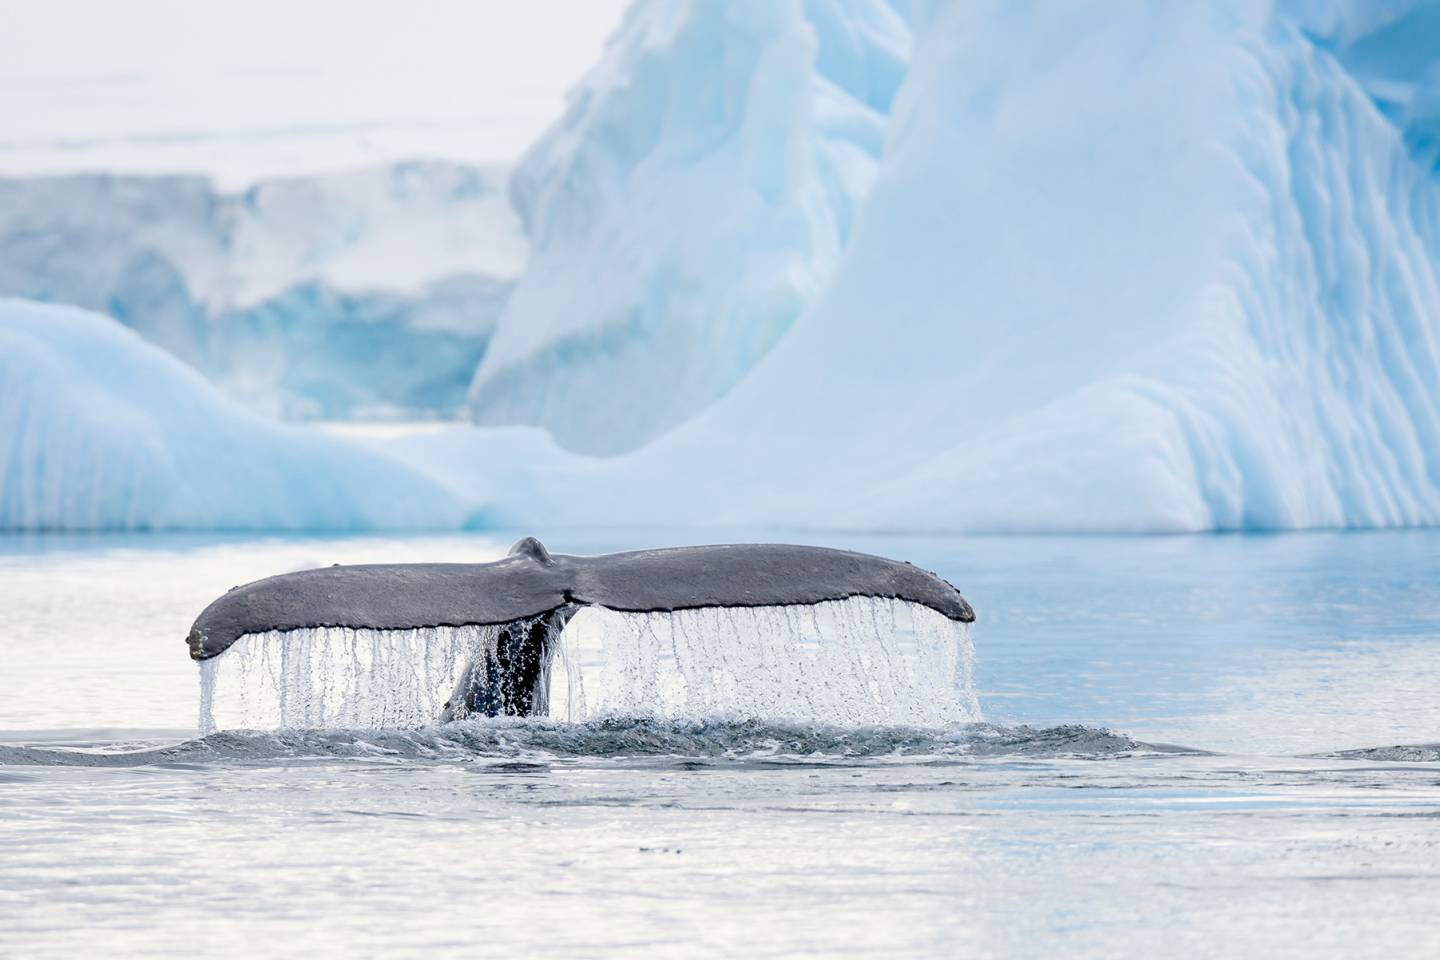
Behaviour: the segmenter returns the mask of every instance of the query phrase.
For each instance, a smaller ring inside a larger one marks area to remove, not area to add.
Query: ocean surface
[[[820,542],[910,560],[953,581],[976,607],[974,688],[983,716],[943,726],[862,726],[757,716],[599,716],[580,722],[496,719],[406,730],[227,730],[199,738],[199,682],[183,638],[202,606],[235,583],[327,563],[497,559],[515,537],[12,536],[0,538],[0,957],[145,956],[515,956],[1436,957],[1440,952],[1440,531],[1184,537],[929,537],[762,534],[742,539]],[[540,531],[551,550],[579,553],[735,538],[731,532]]]

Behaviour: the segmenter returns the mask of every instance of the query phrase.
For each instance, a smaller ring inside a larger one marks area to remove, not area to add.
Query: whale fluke
[[[191,656],[198,661],[219,656],[244,635],[327,627],[381,630],[479,626],[500,626],[498,647],[466,671],[472,681],[453,695],[446,716],[475,712],[526,715],[543,711],[534,690],[548,668],[549,645],[576,609],[592,605],[625,612],[665,612],[710,607],[754,607],[814,604],[857,597],[895,599],[923,605],[956,622],[973,622],[973,610],[955,587],[937,576],[912,565],[865,554],[815,547],[771,544],[698,546],[647,550],[588,557],[549,553],[538,540],[528,537],[517,542],[503,560],[481,564],[392,564],[335,566],[284,574],[234,588],[205,607],[187,636]]]

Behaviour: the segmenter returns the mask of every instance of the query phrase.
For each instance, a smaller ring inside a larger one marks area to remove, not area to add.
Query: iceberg
[[[757,269],[749,255],[792,237],[776,221],[746,215],[744,137],[714,137],[687,150],[653,151],[674,123],[663,108],[684,62],[746,92],[726,132],[764,121],[796,85],[729,56],[713,71],[714,47],[695,44],[685,25],[719,18],[704,35],[804,37],[796,6],[641,4],[560,128],[517,174],[535,253],[471,390],[481,421],[514,420],[548,426],[564,448],[608,452],[623,449],[722,391],[718,380],[692,390],[693,317],[673,300],[713,290],[726,331],[757,317],[798,263],[827,263],[794,287],[764,356],[705,348],[735,385],[643,449],[610,461],[579,463],[533,439],[475,437],[480,446],[526,451],[538,480],[514,486],[499,510],[512,520],[604,517],[607,522],[755,523],[829,529],[1155,531],[1242,530],[1440,524],[1440,182],[1435,164],[1440,6],[1434,3],[1045,4],[977,0],[917,8],[914,48],[890,108],[878,165],[844,232],[784,246],[790,253]],[[825,139],[818,124],[789,123],[790,155],[817,158]],[[485,398],[505,364],[534,378],[504,402]],[[634,105],[608,123],[579,122],[621,102]],[[892,60],[877,71],[887,83],[900,73]],[[705,197],[680,203],[680,186]],[[646,158],[625,164],[622,145]]]
[[[429,418],[455,415],[525,256],[526,245],[503,189],[504,170],[429,161],[258,182],[240,192],[218,192],[207,177],[75,175],[0,180],[0,294],[79,306],[111,315],[206,374],[232,396],[264,413],[292,418]]]
[[[1398,128],[1406,145],[1421,164],[1433,171],[1440,169],[1440,39],[1440,6],[1430,0],[1387,0],[1383,2],[1359,2],[1355,0],[1286,0],[1283,11],[1292,17],[1307,37],[1335,58],[1371,98],[1380,112]]]
[[[920,531],[1206,531],[1440,524],[1440,38],[1438,2],[1022,3],[980,0],[899,8],[867,0],[640,0],[553,128],[518,167],[510,187],[533,253],[473,371],[467,402],[478,425],[352,442],[277,426],[235,410],[182,368],[101,319],[8,302],[0,362],[3,526],[677,525]],[[153,337],[209,334],[208,319],[140,309]],[[280,273],[261,298],[355,279],[328,260],[334,272]],[[169,266],[133,287],[165,304]],[[109,370],[109,354],[126,357],[130,374]],[[175,271],[193,291],[203,273]]]
[[[468,407],[478,424],[545,426],[567,450],[610,455],[637,448],[719,398],[776,342],[830,277],[883,147],[885,117],[902,76],[910,40],[905,20],[882,0],[723,0],[643,0],[633,5],[600,61],[572,95],[565,115],[526,155],[512,177],[511,192],[531,245],[531,258],[469,388]]]
[[[269,422],[219,395],[199,374],[111,319],[74,308],[0,298],[0,530],[457,528],[465,521],[466,509],[448,490],[398,461],[311,428]]]
[[[1440,521],[1440,183],[1351,72],[1282,8],[1261,4],[1116,6],[1100,3],[1055,6],[981,2],[936,6],[919,42],[875,186],[837,277],[725,418],[729,430],[769,411],[766,445],[781,457],[811,434],[835,439],[808,452],[806,468],[840,470],[857,481],[850,503],[835,507],[832,523],[973,529],[1187,530],[1407,525]],[[1440,89],[1435,72],[1417,62],[1417,77]],[[878,468],[847,463],[849,447]],[[865,335],[885,316],[884,336]]]

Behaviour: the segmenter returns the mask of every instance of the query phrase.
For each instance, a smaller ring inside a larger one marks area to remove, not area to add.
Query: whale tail
[[[414,688],[408,702],[423,703],[439,681],[451,694],[427,721],[479,716],[548,716],[551,669],[562,631],[581,607],[594,607],[628,616],[669,615],[683,618],[708,610],[759,611],[850,601],[900,601],[939,613],[938,622],[964,626],[975,614],[956,588],[935,575],[906,563],[857,553],[791,545],[733,545],[671,548],[589,557],[550,554],[537,539],[524,538],[500,561],[482,564],[410,564],[335,566],[284,574],[232,589],[209,605],[196,620],[187,638],[192,658],[207,663],[247,637],[286,667],[333,654],[362,657],[371,671],[385,674],[374,684],[392,690]],[[276,691],[280,714],[317,722],[355,709],[346,699],[329,706],[303,677]],[[418,709],[384,714],[386,721],[413,720]],[[297,711],[295,704],[318,700],[318,712]]]

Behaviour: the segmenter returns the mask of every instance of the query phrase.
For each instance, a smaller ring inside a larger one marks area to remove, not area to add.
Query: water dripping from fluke
[[[554,555],[528,537],[498,563],[337,566],[282,575],[233,589],[206,608],[187,637],[192,656],[201,662],[200,729],[412,729],[477,716],[545,717],[575,723],[607,717],[941,727],[980,719],[972,678],[971,607],[951,584],[910,564],[844,551],[781,545],[686,547],[589,557]]]
[[[981,715],[973,684],[973,649],[968,626],[905,601],[859,597],[810,605],[693,609],[639,614],[589,606],[574,613],[559,630],[536,621],[504,626],[429,627],[401,630],[317,627],[242,635],[224,655],[201,661],[201,729],[388,729],[424,727],[476,715],[531,715],[574,724],[613,718],[939,728],[978,721]],[[514,661],[504,648],[517,635],[532,636],[538,629],[545,658],[530,677],[504,673],[497,665]]]

